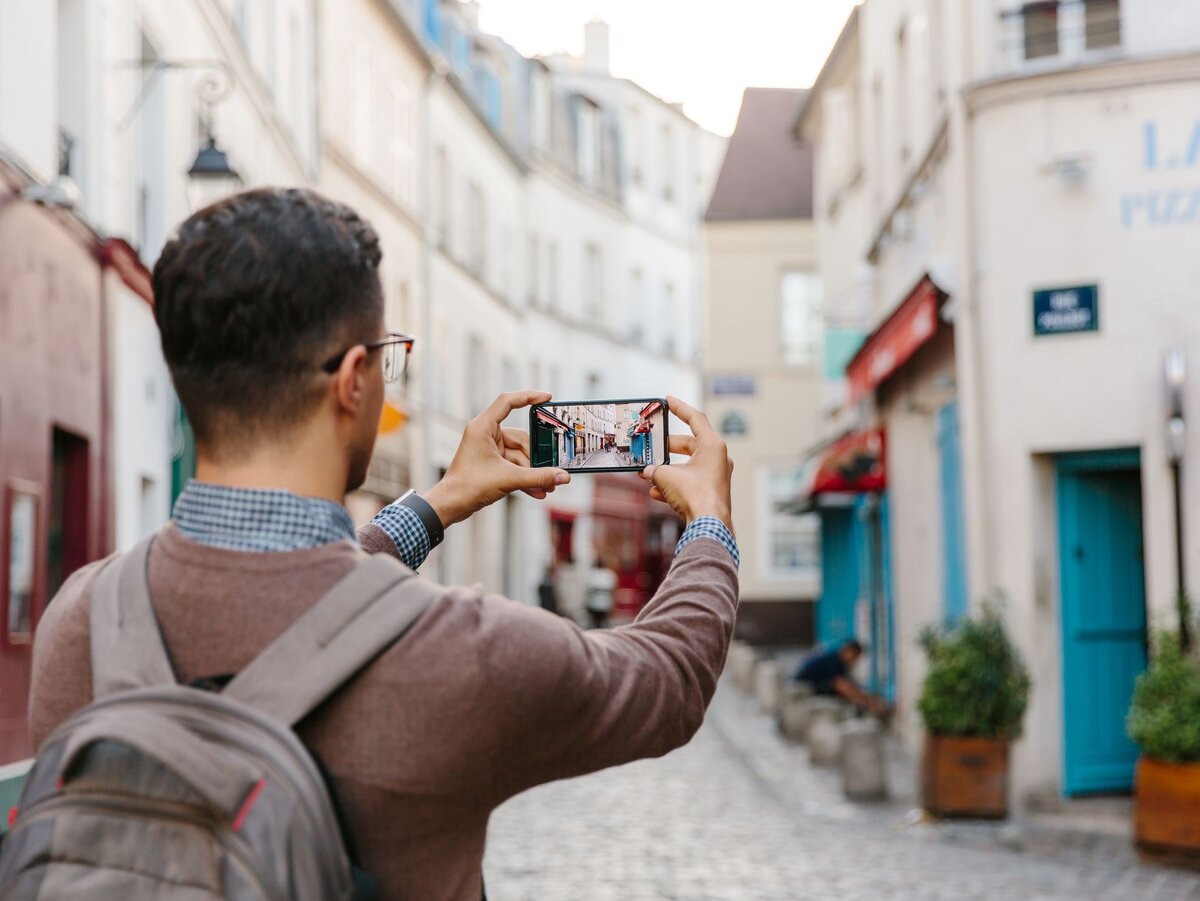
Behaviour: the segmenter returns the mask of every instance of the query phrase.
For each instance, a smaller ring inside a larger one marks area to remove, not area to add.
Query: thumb
[[[571,480],[570,474],[564,470],[555,468],[539,468],[517,467],[519,471],[517,475],[518,484],[516,487],[523,490],[551,490],[555,487],[568,484]]]

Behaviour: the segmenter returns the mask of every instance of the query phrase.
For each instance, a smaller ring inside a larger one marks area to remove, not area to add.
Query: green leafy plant
[[[1200,763],[1200,661],[1182,650],[1177,636],[1165,631],[1157,636],[1150,666],[1137,680],[1127,723],[1127,733],[1147,756],[1169,763]]]
[[[1019,735],[1031,685],[1028,671],[1006,632],[997,601],[987,601],[977,616],[960,620],[951,628],[927,627],[920,636],[920,643],[928,655],[930,663],[918,705],[927,729],[934,734],[942,736],[1012,739]]]

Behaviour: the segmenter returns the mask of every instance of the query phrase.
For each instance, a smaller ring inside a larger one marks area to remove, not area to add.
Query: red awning
[[[938,309],[944,294],[929,277],[925,276],[902,304],[866,340],[846,368],[849,385],[849,402],[854,403],[877,388],[907,362],[919,348],[933,338],[938,328]]]
[[[560,420],[541,408],[536,408],[535,411],[537,419],[548,424],[552,427],[565,430],[569,427]]]
[[[872,429],[845,435],[811,458],[805,477],[803,498],[809,502],[820,494],[837,493],[861,493],[886,490],[885,433],[883,429]]]

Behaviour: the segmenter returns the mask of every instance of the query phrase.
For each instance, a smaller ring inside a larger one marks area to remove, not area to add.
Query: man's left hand
[[[504,428],[503,423],[513,411],[551,400],[552,394],[540,391],[518,391],[500,395],[484,412],[468,423],[457,451],[443,479],[422,496],[436,511],[446,527],[467,518],[479,510],[518,490],[538,499],[544,498],[558,486],[569,483],[570,475],[564,470],[552,467],[532,468],[530,464],[529,434],[521,429]]]

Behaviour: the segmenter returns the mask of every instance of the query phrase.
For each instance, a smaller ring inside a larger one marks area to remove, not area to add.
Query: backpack
[[[404,634],[441,592],[385,554],[362,561],[218,693],[177,684],[155,617],[147,584],[148,538],[127,554],[110,561],[97,576],[90,606],[93,702],[59,725],[44,742],[28,776],[13,825],[0,847],[0,898],[10,901],[57,899],[140,901],[147,899],[270,901],[340,901],[357,897],[355,879],[332,799],[317,764],[291,728]]]

